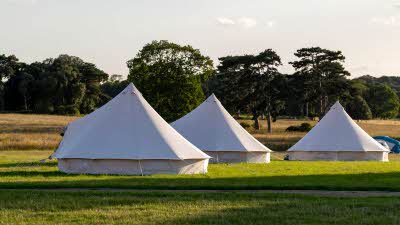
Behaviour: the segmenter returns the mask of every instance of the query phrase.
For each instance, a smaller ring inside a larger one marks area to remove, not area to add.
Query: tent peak
[[[339,103],[341,102],[337,101],[336,100],[335,104],[332,105],[331,109],[343,109],[344,111],[344,107]]]
[[[212,94],[208,97],[206,101],[209,102],[219,102],[219,101],[215,94],[214,93]]]
[[[141,95],[140,91],[137,89],[133,83],[129,83],[125,89],[121,92],[121,94],[125,94],[130,93],[133,95]]]

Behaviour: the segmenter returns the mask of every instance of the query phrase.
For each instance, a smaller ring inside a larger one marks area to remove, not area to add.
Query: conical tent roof
[[[129,84],[124,90],[109,102],[100,108],[88,115],[69,124],[63,139],[59,147],[52,157],[57,158],[74,158],[97,159],[134,159],[138,160],[151,159],[168,159],[173,160],[196,159],[206,159],[210,157],[201,151],[184,138],[167,123],[147,102],[133,84]]]
[[[270,152],[270,150],[258,141],[243,128],[226,110],[213,93],[208,99],[190,113],[178,120],[170,124],[186,138],[199,148],[205,151],[261,151]]]
[[[376,141],[354,122],[350,116],[346,112],[340,103],[336,102],[331,108],[330,110],[312,130],[291,148],[287,151],[354,151],[358,152],[373,151],[386,151],[388,150]]]

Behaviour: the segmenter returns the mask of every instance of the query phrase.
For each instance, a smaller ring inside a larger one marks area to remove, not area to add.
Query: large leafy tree
[[[356,80],[348,80],[347,85],[348,83],[348,88],[345,92],[337,93],[340,95],[340,99],[341,103],[345,106],[346,110],[350,115],[354,119],[361,120],[365,120],[372,119],[372,113],[370,108],[364,97],[369,90],[367,86],[360,82]]]
[[[400,77],[398,76],[389,76],[375,77],[368,75],[364,75],[353,80],[355,80],[361,82],[367,85],[386,84],[389,86],[400,96]]]
[[[351,74],[347,71],[346,71],[343,65],[345,58],[341,51],[334,51],[317,47],[313,47],[309,48],[303,48],[296,51],[295,56],[299,59],[289,63],[294,67],[296,71],[295,75],[301,78],[301,87],[300,92],[302,93],[300,99],[308,105],[313,100],[317,99],[316,103],[319,106],[318,113],[320,117],[324,114],[328,106],[339,97],[340,93],[347,89],[348,87],[345,77]]]
[[[347,111],[353,119],[358,120],[367,120],[372,119],[372,113],[370,108],[368,104],[362,96],[358,95],[354,97],[348,102],[346,109]]]
[[[31,110],[38,113],[47,113],[70,114],[88,113],[96,109],[101,102],[101,96],[100,83],[108,79],[108,75],[99,69],[93,64],[85,62],[81,59],[77,57],[66,55],[61,55],[54,59],[47,59],[42,62],[36,62],[29,65],[20,63],[19,68],[8,77],[6,84],[7,98],[8,102],[7,107],[10,110]]]
[[[225,105],[232,110],[248,110],[252,113],[255,124],[255,128],[259,130],[259,125],[258,120],[261,113],[266,113],[268,121],[268,131],[272,133],[271,122],[271,117],[279,112],[284,106],[281,96],[283,90],[285,90],[286,78],[278,73],[278,68],[281,64],[281,60],[274,50],[268,49],[256,55],[229,56],[220,58],[220,63],[217,75],[211,79],[210,85],[213,91],[217,93],[222,99]]]
[[[100,83],[105,81],[108,79],[108,75],[104,72],[96,67],[93,63],[85,63],[79,66],[79,70],[81,74],[79,81],[80,84],[76,84],[74,85],[75,90],[81,90],[84,94],[84,98],[77,96],[73,99],[80,103],[80,111],[84,113],[88,113],[96,109],[101,102],[101,95],[102,95],[100,87]]]
[[[144,46],[135,57],[127,62],[129,70],[128,80],[134,83],[142,93],[147,100],[164,119],[171,121],[175,120],[188,113],[200,104],[204,99],[204,95],[203,88],[207,87],[204,85],[214,71],[212,59],[201,54],[200,51],[190,46],[183,46],[163,40],[161,41],[154,41]]]
[[[85,62],[78,57],[66,55],[61,55],[54,59],[48,59],[43,62],[42,65],[45,69],[37,75],[37,78],[34,83],[34,91],[36,95],[34,106],[38,112],[68,114],[89,113],[97,108],[101,101],[100,83],[107,80],[108,76],[105,72],[97,68],[94,64]],[[42,92],[42,87],[47,87],[43,90]]]
[[[7,56],[3,54],[1,55],[0,56],[0,110],[4,110],[5,106],[5,101],[4,97],[5,97],[6,88],[4,82],[17,73],[21,66],[21,64],[16,56],[13,55]]]
[[[126,80],[124,80],[122,75],[118,75],[114,74],[109,77],[108,81],[101,84],[100,88],[102,93],[101,96],[102,101],[102,105],[106,103],[113,98],[119,94],[129,83],[129,81],[125,79]]]
[[[8,78],[17,72],[17,71],[20,66],[20,65],[19,61],[17,57],[13,55],[7,56],[3,54],[1,55],[0,56],[0,75],[1,81]]]
[[[388,119],[397,117],[399,114],[400,103],[399,98],[395,91],[389,86],[384,84],[380,84],[378,85],[372,85],[369,89],[368,93],[366,95],[366,99],[371,109],[373,116],[375,117]]]
[[[116,80],[112,78],[102,84],[101,85],[101,90],[104,97],[108,100],[109,100],[114,97],[122,91],[129,83],[129,81],[127,80]]]
[[[312,103],[318,98],[317,89],[315,89],[313,80],[310,77],[298,72],[297,72],[292,75],[288,76],[289,87],[288,91],[290,95],[287,101],[288,105],[287,109],[290,115],[298,115],[308,117],[313,117],[315,114],[315,108]]]
[[[30,104],[31,98],[30,89],[32,88],[32,84],[34,80],[33,76],[24,70],[16,72],[16,74],[11,76],[7,81],[5,85],[6,90],[5,97],[7,104],[7,109],[22,110],[28,111]]]

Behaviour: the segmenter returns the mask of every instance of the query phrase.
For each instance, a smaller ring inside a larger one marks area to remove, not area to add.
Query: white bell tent
[[[62,141],[52,157],[58,159],[58,165],[60,170],[67,173],[112,174],[142,175],[163,173],[172,174],[195,174],[207,172],[208,161],[210,157],[189,142],[175,130],[150,106],[133,84],[129,84],[124,90],[109,102],[92,113],[69,124]]]
[[[243,128],[226,110],[214,94],[213,94],[203,103],[191,112],[180,119],[170,124],[187,139],[196,146],[212,157],[211,162],[223,162],[221,163],[238,162],[267,163],[270,161],[270,150],[258,141]]]
[[[312,130],[304,137],[292,147],[288,151],[290,160],[308,160],[349,161],[365,161],[369,160],[382,161],[388,161],[388,155],[389,151],[370,136],[352,120],[352,119],[346,112],[340,103],[336,102],[331,108],[330,110]]]

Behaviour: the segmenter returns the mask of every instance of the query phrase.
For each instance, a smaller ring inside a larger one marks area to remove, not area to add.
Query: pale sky
[[[294,59],[293,54],[298,48],[316,46],[342,51],[347,58],[346,67],[354,77],[366,74],[375,76],[388,75],[400,75],[400,0],[0,0],[0,54],[15,54],[21,61],[28,62],[40,61],[63,53],[77,56],[86,61],[94,63],[101,69],[110,74],[118,74],[127,75],[126,61],[134,57],[143,45],[154,40],[167,40],[181,44],[189,44],[198,49],[204,54],[210,56],[217,64],[217,58],[228,55],[245,54],[254,54],[268,48],[274,49],[283,58],[284,66],[279,69],[287,74],[293,70],[287,62]]]

